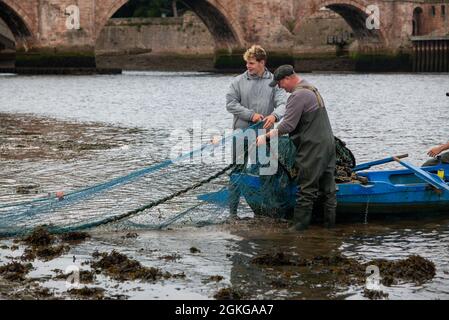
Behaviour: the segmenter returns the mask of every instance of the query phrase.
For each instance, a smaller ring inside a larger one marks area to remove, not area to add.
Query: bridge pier
[[[215,69],[222,71],[240,71],[246,68],[246,64],[244,60],[243,61],[243,56],[247,48],[238,48],[233,50],[219,49],[215,51],[214,65]],[[289,64],[294,65],[294,58],[292,54],[284,51],[278,50],[271,50],[267,49],[268,56],[267,67],[270,69],[274,69],[284,64]]]
[[[7,70],[13,68],[14,68],[15,56],[15,52],[14,45],[15,45],[10,39],[5,37],[0,34],[0,69]]]
[[[19,74],[114,74],[121,73],[121,69],[101,69],[97,68],[96,63],[95,53],[93,48],[88,50],[74,47],[64,50],[57,50],[53,48],[48,48],[32,49],[28,51],[20,50],[15,55],[15,72]]]
[[[412,38],[414,46],[413,65],[414,67],[413,72],[449,72],[449,37],[445,36],[438,37],[424,36],[418,36]]]
[[[310,53],[304,54],[300,52],[290,53],[268,49],[268,60],[267,67],[272,70],[283,64],[293,64],[298,72],[329,71],[346,71],[369,72],[409,72],[413,70],[413,64],[412,53],[404,52],[395,53],[383,52],[366,52],[362,51],[354,53],[348,56],[341,56],[329,54],[317,54],[311,55]],[[216,51],[214,65],[217,70],[224,71],[240,71],[246,67],[242,57],[245,49],[238,49],[230,52],[220,51]]]

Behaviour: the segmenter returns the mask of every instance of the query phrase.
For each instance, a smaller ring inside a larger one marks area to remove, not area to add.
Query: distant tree
[[[182,12],[186,10],[187,8],[181,1],[177,0],[131,0],[123,6],[114,14],[113,18],[138,17],[160,17],[164,15],[168,17],[176,17]]]
[[[178,17],[177,1],[176,0],[172,0],[172,9],[173,15],[174,17]]]

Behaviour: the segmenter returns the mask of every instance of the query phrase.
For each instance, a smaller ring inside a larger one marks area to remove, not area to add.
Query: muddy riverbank
[[[132,233],[100,233],[93,231],[84,237],[76,237],[74,242],[57,235],[53,236],[40,229],[26,238],[0,240],[0,296],[4,299],[180,299],[348,299],[397,299],[399,294],[411,299],[426,297],[425,292],[440,282],[449,273],[443,261],[429,256],[428,252],[422,252],[426,258],[405,252],[395,257],[386,257],[381,252],[368,254],[362,251],[355,254],[344,248],[351,244],[361,245],[369,239],[387,236],[401,231],[393,226],[367,226],[345,225],[332,230],[326,230],[316,227],[302,234],[289,231],[288,224],[263,218],[231,221],[223,225],[198,229],[184,228],[167,231],[139,231]],[[369,266],[377,266],[380,270],[379,287],[374,290],[366,288],[366,280],[371,274],[367,272]],[[30,258],[27,251],[49,250],[63,244],[67,247],[61,255],[35,255]],[[436,228],[436,223],[424,224],[423,231]],[[386,249],[392,244],[383,244]]]
[[[114,127],[101,126],[97,123],[86,124],[72,121],[57,121],[53,119],[41,118],[30,115],[19,115],[4,113],[0,113],[0,158],[3,160],[18,160],[31,159],[35,160],[52,159],[66,160],[81,156],[89,152],[119,148],[128,143],[131,138],[143,130]]]

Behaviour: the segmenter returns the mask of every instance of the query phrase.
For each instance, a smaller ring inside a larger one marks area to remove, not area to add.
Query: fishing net
[[[84,230],[96,227],[104,227],[124,229],[129,228],[161,229],[173,225],[204,225],[222,223],[229,217],[228,173],[236,166],[220,160],[213,165],[188,162],[192,157],[224,148],[246,132],[237,132],[214,144],[206,143],[199,148],[171,160],[158,161],[150,165],[136,165],[136,169],[127,173],[111,166],[106,173],[96,170],[98,176],[88,176],[84,181],[93,181],[90,186],[62,193],[50,193],[44,196],[40,195],[24,201],[20,200],[0,204],[0,236],[14,236],[27,233],[38,226],[45,225],[52,232],[64,232]],[[278,165],[277,171],[270,175],[260,175],[260,170],[268,165],[257,162],[243,164],[243,170],[234,170],[230,176],[231,181],[240,187],[244,198],[255,214],[262,214],[277,217],[286,217],[294,202],[296,175],[294,165],[296,148],[288,137],[281,137],[273,155]],[[340,139],[336,139],[338,164],[341,172],[337,176],[343,179],[351,179],[351,168],[355,166],[355,158]],[[64,186],[62,177],[69,172],[73,175],[83,177],[79,167],[66,167],[60,171],[56,169],[49,170],[48,174],[57,178],[59,186]],[[264,124],[256,124],[247,129],[258,131]],[[211,190],[220,190],[214,193],[206,193]],[[98,167],[98,161],[92,164]],[[107,155],[107,160],[114,160]],[[120,159],[114,163],[121,163]]]
[[[241,192],[249,205],[255,214],[279,218],[290,218],[295,205],[297,188],[297,171],[295,167],[295,163],[296,147],[288,137],[284,136],[278,138],[278,148],[274,148],[276,153],[274,157],[278,162],[278,167],[276,173],[271,175],[262,175],[260,170],[266,166],[257,162],[252,164],[248,163],[241,172],[231,174],[231,181],[240,188]],[[356,174],[351,170],[356,166],[356,161],[352,152],[348,149],[343,141],[335,137],[336,152],[337,156],[335,177],[336,183],[351,182],[358,179]],[[270,152],[274,152],[272,150],[266,149]]]
[[[222,188],[226,185],[226,176],[232,165],[222,161],[211,164],[192,162],[192,158],[215,152],[226,146],[240,132],[229,136],[214,144],[204,143],[200,148],[180,155],[174,159],[157,161],[150,165],[143,163],[136,164],[131,172],[125,172],[118,167],[122,159],[104,158],[104,167],[90,170],[91,176],[84,177],[83,182],[92,182],[90,186],[70,191],[70,186],[78,174],[81,178],[86,167],[81,164],[66,166],[60,170],[54,168],[42,174],[53,177],[56,182],[52,185],[45,185],[37,196],[19,197],[11,194],[11,201],[0,203],[0,236],[14,236],[27,233],[38,226],[44,225],[52,232],[65,232],[82,230],[114,224],[122,228],[131,228],[142,227],[156,229],[167,227],[173,223],[201,225],[220,222],[224,219],[224,210],[212,203],[198,200],[197,196],[211,189]],[[70,182],[65,182],[63,176],[71,176]],[[32,179],[39,184],[39,174]],[[117,167],[108,168],[108,161]],[[207,141],[211,137],[204,136],[201,141]],[[90,164],[98,166],[98,159]],[[98,177],[92,176],[92,172],[98,173]],[[54,190],[64,190],[64,192],[54,192]],[[197,207],[204,205],[206,209]],[[2,200],[8,196],[2,195]]]

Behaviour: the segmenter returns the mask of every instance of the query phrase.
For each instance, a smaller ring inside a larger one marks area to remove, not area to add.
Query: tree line
[[[177,17],[187,10],[187,7],[181,1],[177,0],[131,0],[122,7],[114,14],[113,18],[140,17]]]

